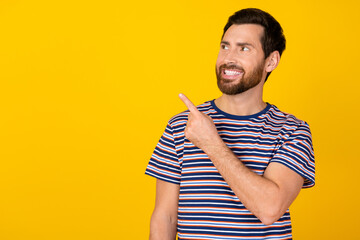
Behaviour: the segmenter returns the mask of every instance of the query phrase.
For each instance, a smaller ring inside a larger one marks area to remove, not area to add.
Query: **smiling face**
[[[234,24],[226,31],[222,40],[219,53],[216,64],[216,71],[218,87],[224,94],[231,95],[239,94],[248,90],[258,85],[266,77],[265,66],[265,58],[261,43],[261,38],[263,34],[263,27],[255,24],[246,24],[236,25]]]

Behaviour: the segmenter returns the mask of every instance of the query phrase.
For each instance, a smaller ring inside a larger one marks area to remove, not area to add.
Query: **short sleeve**
[[[288,167],[300,175],[305,179],[304,181],[303,188],[307,188],[311,187],[315,185],[315,163],[314,154],[310,129],[306,122],[302,122],[294,131],[284,142],[282,146],[277,151],[274,156],[270,161],[280,163]]]
[[[177,184],[180,184],[181,171],[181,167],[178,158],[179,160],[176,150],[173,132],[170,124],[168,124],[155,149],[153,153],[146,169],[145,174],[149,175],[161,180]]]

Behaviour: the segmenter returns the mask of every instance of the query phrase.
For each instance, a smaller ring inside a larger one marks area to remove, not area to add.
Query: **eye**
[[[248,51],[251,50],[247,47],[241,47],[241,51]]]
[[[225,44],[221,44],[221,49],[228,50],[230,48]]]

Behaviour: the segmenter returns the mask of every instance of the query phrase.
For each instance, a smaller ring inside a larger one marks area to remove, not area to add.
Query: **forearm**
[[[175,240],[176,238],[177,226],[177,219],[174,215],[173,217],[162,214],[155,211],[154,212],[151,218],[150,227],[150,240]]]
[[[281,216],[286,209],[281,200],[281,194],[279,186],[274,182],[266,178],[255,173],[245,166],[229,148],[221,141],[215,145],[207,148],[206,152],[222,176],[234,192],[235,194],[244,205],[265,224],[270,224]]]

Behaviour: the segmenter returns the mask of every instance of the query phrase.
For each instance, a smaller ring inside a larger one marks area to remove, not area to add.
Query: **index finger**
[[[193,112],[198,112],[198,109],[196,107],[184,94],[180,93],[179,96],[182,101],[183,101],[186,106],[190,111],[190,112],[195,113]]]

